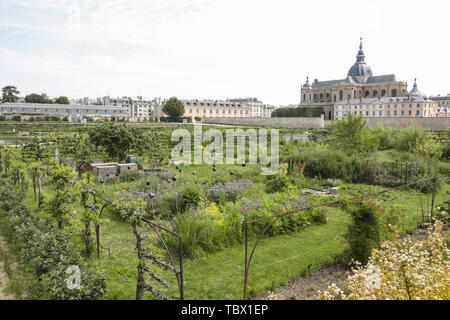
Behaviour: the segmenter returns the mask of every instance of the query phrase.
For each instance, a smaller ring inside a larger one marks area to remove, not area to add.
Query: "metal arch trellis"
[[[174,272],[177,279],[177,283],[179,288],[180,300],[184,300],[184,280],[183,276],[184,272],[183,267],[183,259],[182,240],[182,236],[166,228],[147,219],[143,217],[139,217],[139,219],[151,227],[152,230],[156,233],[159,240],[162,244],[170,260],[170,264],[157,260],[153,256],[149,255],[145,255],[146,258],[151,260],[165,268],[169,269]],[[179,246],[178,250],[179,258],[179,268],[176,267],[174,258],[161,235],[160,230],[162,230],[173,235],[178,238]],[[113,206],[114,206],[113,201],[112,201],[94,193],[93,191],[89,190],[86,192],[93,194],[97,198],[102,200]],[[30,162],[18,156],[12,152],[10,152],[16,159],[25,163],[30,164]],[[44,168],[41,169],[45,172],[47,171]],[[102,209],[105,207],[104,205]]]
[[[183,267],[183,259],[182,240],[182,236],[166,228],[147,219],[143,217],[138,217],[138,219],[142,221],[148,225],[157,235],[158,239],[162,244],[170,260],[170,264],[161,261],[150,255],[144,255],[144,257],[174,272],[177,279],[177,283],[179,288],[180,300],[184,300],[184,280],[183,276],[184,272]],[[178,238],[179,244],[178,252],[179,258],[179,268],[176,267],[174,258],[161,235],[160,229],[167,232]],[[107,202],[113,206],[114,206],[113,201],[100,196],[96,194],[96,197],[102,200]]]
[[[272,225],[276,222],[282,218],[286,216],[291,215],[299,211],[303,211],[308,210],[319,207],[326,206],[335,205],[339,203],[339,201],[334,201],[320,204],[301,208],[297,208],[288,212],[283,213],[261,218],[252,220],[246,222],[245,229],[245,254],[244,277],[244,287],[243,300],[247,300],[247,292],[249,273],[250,265],[255,252],[256,248],[263,236]],[[270,220],[268,219],[273,219],[261,232],[258,236],[252,249],[250,255],[248,255],[248,226],[253,223],[266,220]],[[395,190],[400,189],[423,182],[435,179],[441,179],[449,176],[450,174],[446,174],[439,176],[423,179],[396,187],[384,189],[384,190],[370,194],[362,196],[362,198],[368,198],[372,197],[371,201],[373,201],[379,196],[385,193]]]

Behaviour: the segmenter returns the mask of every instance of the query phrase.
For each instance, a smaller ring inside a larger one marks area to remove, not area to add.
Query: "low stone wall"
[[[446,131],[450,126],[450,118],[395,118],[381,117],[379,118],[365,118],[367,124],[366,125],[367,128],[376,128],[380,124],[387,128],[388,127],[396,129],[404,129],[409,127],[413,125],[417,125],[421,127],[425,130],[434,131]],[[337,121],[325,121],[325,126],[330,124]]]
[[[236,125],[241,126],[265,126],[285,128],[304,127],[310,129],[319,129],[324,127],[324,119],[322,114],[322,117],[310,118],[203,118],[203,123],[210,124]]]
[[[435,131],[446,131],[450,126],[450,118],[366,118],[368,128],[372,128],[377,127],[380,122],[385,127],[389,127],[397,129],[403,129],[411,126],[415,124],[421,127],[426,130]]]

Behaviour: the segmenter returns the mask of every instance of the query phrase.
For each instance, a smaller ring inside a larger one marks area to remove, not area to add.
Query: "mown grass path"
[[[318,225],[310,227],[298,233],[263,239],[257,247],[250,267],[248,288],[249,296],[253,296],[272,287],[272,283],[276,286],[283,285],[292,279],[306,273],[308,265],[312,264],[311,271],[334,261],[334,257],[342,253],[346,247],[342,240],[342,235],[345,231],[348,218],[340,209],[329,208],[328,223],[324,225]],[[245,257],[244,246],[242,245],[211,254],[204,258],[187,261],[185,269],[185,279],[186,297],[190,299],[242,299],[244,278],[244,261]],[[254,244],[253,240],[250,245]]]
[[[258,294],[271,288],[273,280],[276,287],[282,285],[306,272],[308,265],[312,264],[311,271],[315,270],[328,263],[333,263],[335,256],[341,254],[347,246],[342,241],[348,219],[345,213],[335,208],[329,208],[327,224],[312,226],[298,233],[267,238],[263,239],[257,247],[251,266],[248,289],[250,296]],[[185,291],[185,299],[242,299],[244,275],[244,244],[206,255],[202,258],[194,259],[185,259],[184,263]],[[103,257],[101,266],[106,272],[109,284],[106,299],[134,299],[136,279],[136,268],[137,262],[132,252],[133,241],[131,232],[123,223],[119,225],[117,220],[113,219],[110,224],[105,227],[104,238],[105,243],[114,247],[111,257]],[[171,292],[175,298],[177,294],[176,282],[172,281],[172,288]],[[126,239],[122,236],[127,233]]]

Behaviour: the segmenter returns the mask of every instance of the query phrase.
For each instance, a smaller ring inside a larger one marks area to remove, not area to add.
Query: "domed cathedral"
[[[362,37],[355,63],[349,70],[346,78],[341,80],[319,81],[316,78],[311,84],[308,76],[306,82],[301,89],[301,101],[300,105],[307,106],[320,106],[324,108],[325,114],[325,120],[334,120],[334,104],[344,101],[348,101],[353,99],[374,98],[393,97],[404,96],[408,94],[406,82],[398,81],[394,74],[386,75],[374,76],[371,67],[366,63],[363,48]]]

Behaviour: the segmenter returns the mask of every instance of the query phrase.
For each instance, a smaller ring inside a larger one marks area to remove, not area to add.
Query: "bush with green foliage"
[[[221,205],[228,201],[235,202],[242,197],[248,187],[252,186],[252,182],[250,180],[236,179],[230,179],[224,183],[220,182],[213,184],[206,184],[204,187],[206,195],[209,200]]]
[[[203,189],[193,184],[189,184],[180,188],[174,200],[175,201],[171,201],[172,207],[172,212],[177,213],[185,212],[188,208],[197,208],[199,204],[203,201],[205,197],[205,193]]]
[[[400,151],[405,151],[410,152],[420,157],[425,158],[430,158],[441,159],[443,152],[443,146],[436,141],[431,133],[423,130],[420,126],[412,126],[410,127],[399,131],[397,139],[396,149]]]
[[[296,152],[288,154],[282,154],[280,158],[281,161],[287,163],[305,163],[303,174],[308,177],[314,178],[316,177],[320,179],[341,179],[347,181],[352,181],[353,173],[361,163],[358,160],[349,156],[343,151],[322,148],[318,149],[309,150],[306,152]]]
[[[350,198],[346,197],[342,197],[340,200],[340,205],[343,210],[349,214],[351,218],[351,222],[347,227],[347,232],[346,237],[350,247],[351,257],[363,264],[367,263],[371,255],[373,249],[378,247],[381,242],[380,227],[381,210],[377,207],[375,203],[366,200],[361,197]]]
[[[442,142],[443,148],[442,158],[445,159],[450,160],[450,128],[449,128],[446,133]]]
[[[3,233],[18,253],[20,261],[29,267],[37,279],[29,284],[31,294],[37,298],[44,299],[67,300],[72,299],[87,300],[100,298],[106,292],[106,281],[104,275],[99,271],[88,266],[71,241],[72,235],[66,231],[57,230],[51,221],[38,215],[34,215],[22,202],[22,196],[14,190],[11,183],[3,177],[0,181],[0,220]],[[81,288],[69,289],[67,282],[70,274],[66,273],[67,268],[74,265],[80,267]]]

